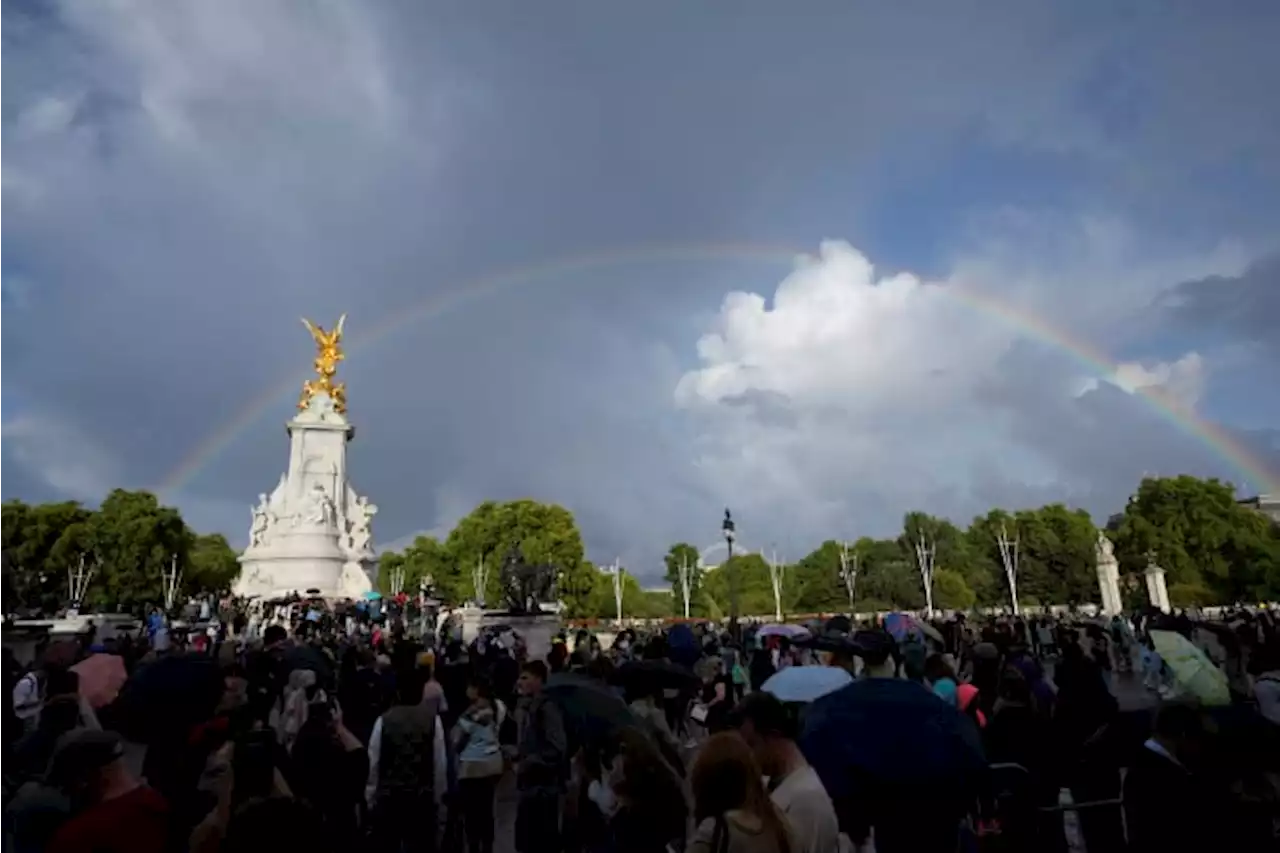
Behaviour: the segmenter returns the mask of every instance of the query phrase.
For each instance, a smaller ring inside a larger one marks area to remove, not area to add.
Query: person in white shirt
[[[796,718],[782,702],[769,693],[757,692],[746,697],[731,714],[730,720],[751,748],[769,781],[768,787],[772,801],[788,818],[799,849],[793,853],[835,853],[848,845],[848,841],[842,841],[834,805],[817,773],[808,763],[795,742]]]

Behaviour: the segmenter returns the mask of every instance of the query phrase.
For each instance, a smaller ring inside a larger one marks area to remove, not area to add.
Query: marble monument
[[[1144,570],[1144,577],[1148,594],[1148,599],[1151,606],[1167,614],[1171,612],[1171,605],[1167,588],[1165,570],[1157,564],[1154,552],[1148,551],[1146,556],[1147,564]]]
[[[1102,613],[1108,616],[1114,616],[1122,613],[1124,609],[1119,583],[1118,562],[1114,554],[1114,546],[1104,532],[1099,531],[1095,548],[1097,573],[1100,593]]]
[[[314,589],[327,598],[360,598],[371,589],[377,561],[370,528],[378,507],[356,491],[348,480],[346,446],[355,433],[346,416],[345,384],[333,381],[339,361],[345,360],[341,345],[345,314],[330,332],[303,319],[318,347],[314,367],[317,377],[304,383],[296,417],[286,425],[291,444],[288,468],[269,494],[261,494],[252,509],[249,544],[239,559],[243,569],[233,591],[238,595],[270,598]]]

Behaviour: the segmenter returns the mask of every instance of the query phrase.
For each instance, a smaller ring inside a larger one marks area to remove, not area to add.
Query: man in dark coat
[[[1204,747],[1206,735],[1200,711],[1187,705],[1169,704],[1158,710],[1152,735],[1138,752],[1124,780],[1124,809],[1128,831],[1129,849],[1133,853],[1164,853],[1175,850],[1212,850],[1219,842],[1222,814],[1214,805],[1212,792],[1196,772],[1196,763]]]

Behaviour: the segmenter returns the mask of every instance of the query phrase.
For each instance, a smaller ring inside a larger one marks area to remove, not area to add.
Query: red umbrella
[[[100,653],[91,656],[71,667],[71,671],[76,672],[79,677],[79,693],[95,709],[100,708],[114,701],[127,679],[127,674],[121,657],[116,655]]]

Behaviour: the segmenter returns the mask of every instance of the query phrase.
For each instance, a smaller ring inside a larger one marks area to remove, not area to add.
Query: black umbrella
[[[835,632],[823,632],[793,641],[794,646],[801,648],[807,648],[820,651],[841,652],[851,655],[858,653],[862,648],[847,634]]]
[[[295,645],[284,654],[285,671],[290,672],[297,669],[311,670],[316,673],[317,681],[322,685],[331,685],[333,676],[333,663],[321,648],[307,644]]]
[[[224,690],[224,683],[220,670],[213,659],[196,655],[173,655],[141,666],[125,684],[116,703],[121,728],[126,736],[141,742],[150,742],[166,732],[182,731],[193,725],[205,722],[211,718]]]
[[[613,674],[611,680],[616,684],[627,688],[668,690],[682,690],[695,687],[701,684],[700,678],[689,668],[680,664],[662,660],[642,660],[624,663]]]
[[[853,628],[853,624],[850,618],[844,615],[836,615],[829,619],[824,626],[824,631],[832,633],[836,633],[847,634],[852,632]]]
[[[888,678],[866,678],[816,700],[807,711],[799,745],[832,796],[926,796],[962,802],[976,794],[985,778],[987,765],[978,731],[971,719],[915,681]]]
[[[564,673],[553,675],[544,686],[544,694],[560,708],[565,719],[566,730],[573,744],[598,743],[624,727],[638,727],[638,722],[622,698],[609,685],[591,678],[573,674]]]

